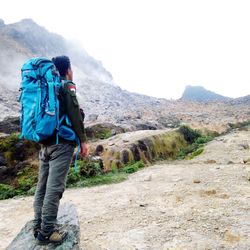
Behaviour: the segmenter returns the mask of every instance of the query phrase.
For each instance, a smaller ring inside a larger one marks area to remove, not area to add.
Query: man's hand
[[[80,153],[82,157],[84,157],[88,156],[89,151],[88,153],[88,147],[86,143],[84,142],[82,142],[81,145],[81,149]]]

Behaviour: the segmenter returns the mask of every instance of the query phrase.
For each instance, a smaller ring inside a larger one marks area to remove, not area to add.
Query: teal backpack
[[[20,91],[21,114],[20,120],[21,128],[21,133],[20,138],[28,139],[32,141],[39,142],[52,136],[56,129],[57,142],[58,144],[58,137],[61,137],[67,140],[76,141],[79,146],[80,142],[79,139],[71,128],[71,122],[65,114],[59,120],[59,103],[58,96],[60,88],[65,84],[61,82],[59,74],[55,66],[52,61],[45,58],[30,58],[23,66],[21,70],[22,79]],[[68,126],[62,125],[63,121]]]
[[[52,61],[45,58],[32,58],[23,65],[21,72],[22,76],[20,101],[21,105],[21,137],[32,141],[39,142],[50,137],[54,133],[55,129],[59,129],[59,102],[57,96],[56,96],[61,86],[60,77]]]

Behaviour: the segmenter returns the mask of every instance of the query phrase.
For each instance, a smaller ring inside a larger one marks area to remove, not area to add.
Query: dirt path
[[[250,165],[242,163],[250,157],[250,132],[238,132],[217,139],[207,146],[204,154],[191,161],[185,161],[162,163],[142,170],[133,175],[123,183],[98,187],[67,190],[62,201],[71,201],[77,206],[81,227],[81,243],[82,249],[92,250],[107,249],[113,250],[130,249],[212,249],[250,249]],[[32,219],[32,205],[33,197],[22,198],[0,201],[0,249],[4,249],[27,221]]]

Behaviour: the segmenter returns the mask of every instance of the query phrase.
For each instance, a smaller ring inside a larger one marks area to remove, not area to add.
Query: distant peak
[[[0,19],[0,26],[4,26],[5,24],[4,20],[2,19]]]
[[[220,95],[204,88],[205,87],[199,86],[195,86],[187,85],[185,88],[184,92],[181,99],[183,100],[196,101],[202,102],[211,101],[224,101],[230,99],[230,98]]]
[[[26,23],[30,23],[37,24],[32,20],[34,19],[28,18],[24,18],[26,19],[23,19],[19,22]]]

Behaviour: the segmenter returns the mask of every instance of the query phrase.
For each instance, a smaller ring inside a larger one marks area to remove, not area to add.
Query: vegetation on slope
[[[125,180],[129,174],[133,173],[145,166],[159,160],[191,159],[196,156],[202,153],[204,144],[213,139],[213,135],[203,135],[198,131],[185,126],[183,126],[176,130],[148,137],[131,144],[117,151],[113,150],[107,150],[99,156],[93,157],[78,161],[78,169],[76,172],[73,165],[70,168],[67,180],[67,187],[84,187],[103,184],[116,183]],[[34,194],[37,181],[38,169],[37,154],[39,148],[37,144],[27,141],[19,139],[17,134],[13,134],[0,140],[0,159],[5,165],[0,170],[2,171],[0,179],[0,199],[4,199],[13,197],[17,195],[26,195]]]

